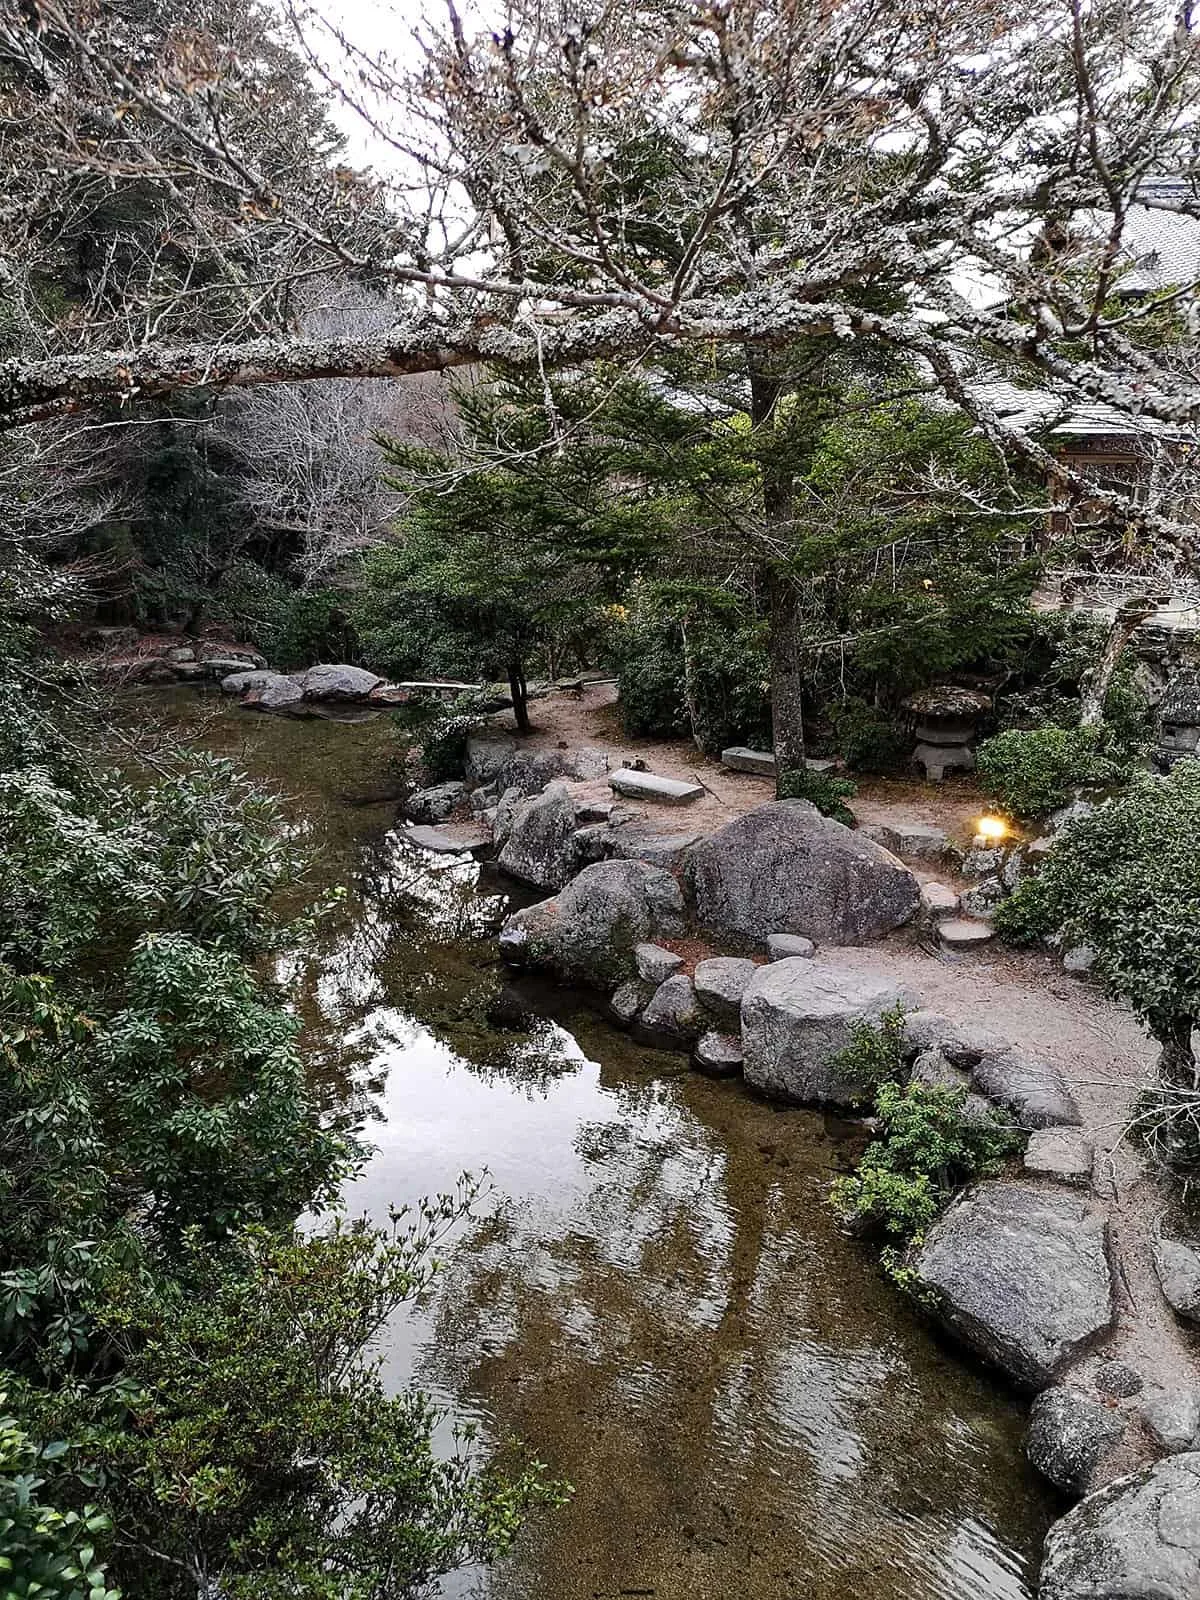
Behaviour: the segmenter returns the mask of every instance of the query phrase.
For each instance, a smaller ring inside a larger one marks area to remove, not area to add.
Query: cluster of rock
[[[194,682],[218,682],[232,674],[265,668],[265,658],[251,646],[223,641],[192,640],[186,643],[165,638],[148,638],[129,628],[98,628],[91,630],[88,642],[102,647],[104,652],[93,665],[106,677],[128,684],[165,685]]]

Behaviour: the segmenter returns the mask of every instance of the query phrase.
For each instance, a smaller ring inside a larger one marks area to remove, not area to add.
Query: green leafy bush
[[[627,617],[610,631],[610,647],[618,666],[618,686],[623,726],[629,734],[651,737],[691,737],[711,755],[734,743],[769,749],[772,740],[766,639],[762,625],[746,616],[731,597],[694,590],[665,590],[661,587],[636,594]]]
[[[857,787],[851,780],[805,770],[789,773],[779,787],[779,798],[809,800],[822,814],[851,827],[855,825],[856,817],[844,802],[857,793]]]
[[[910,731],[898,718],[890,718],[863,700],[851,696],[830,711],[836,746],[849,769],[868,773],[889,774],[905,769],[912,750],[913,740]]]
[[[347,597],[342,589],[332,586],[299,587],[252,561],[236,562],[224,576],[211,608],[238,635],[256,646],[275,669],[290,672],[323,661],[356,662],[360,659],[360,645],[347,609]]]
[[[850,1024],[851,1043],[833,1057],[832,1065],[838,1076],[851,1083],[861,1084],[865,1092],[874,1093],[883,1083],[898,1081],[902,1078],[904,1069],[904,1026],[905,1012],[902,1005],[896,1005],[883,1012],[877,1024],[867,1019],[854,1019]]]
[[[1127,779],[1134,766],[1130,757],[1119,754],[1104,728],[1066,728],[1051,726],[1026,730],[1011,729],[981,743],[977,756],[977,773],[986,794],[1011,818],[1035,820],[1066,804],[1080,787],[1117,784]]]
[[[1054,726],[1069,728],[1078,727],[1084,684],[1097,667],[1109,632],[1106,622],[1081,612],[1030,613],[1023,649],[1015,667],[1014,676],[997,705],[1001,726],[1020,728]],[[1136,658],[1127,650],[1113,673],[1102,712],[1107,736],[1116,750],[1134,756],[1144,751],[1153,731],[1153,719],[1145,692],[1138,681]]]
[[[1127,789],[1065,827],[1036,876],[1021,883],[996,920],[1008,939],[1056,936],[1066,946],[1086,946],[1094,953],[1093,975],[1130,1006],[1162,1047],[1158,1080],[1140,1109],[1135,1124],[1165,1163],[1190,1170],[1200,1166],[1200,1076],[1191,1042],[1200,1014],[1200,761],[1178,762],[1166,776],[1137,773]]]
[[[831,1189],[831,1201],[839,1214],[851,1227],[909,1241],[920,1236],[957,1187],[988,1172],[1014,1147],[1014,1134],[998,1121],[964,1117],[965,1090],[885,1081],[878,1088],[874,1104],[881,1135],[871,1144],[854,1174],[836,1180]]]

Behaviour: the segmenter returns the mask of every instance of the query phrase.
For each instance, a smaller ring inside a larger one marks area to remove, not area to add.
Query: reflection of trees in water
[[[995,1600],[1026,1592],[984,1528],[964,1516],[963,1507],[1009,1528],[1026,1503],[1014,1428],[998,1437],[988,1388],[937,1359],[875,1279],[863,1253],[836,1233],[821,1208],[828,1164],[813,1142],[792,1138],[793,1166],[782,1169],[753,1136],[770,1114],[744,1100],[726,1100],[751,1124],[739,1134],[697,1121],[667,1084],[628,1086],[615,1120],[581,1124],[574,1143],[586,1176],[583,1190],[562,1216],[502,1205],[456,1254],[439,1302],[428,1368],[436,1382],[485,1397],[501,1431],[521,1433],[577,1486],[576,1500],[530,1545],[527,1559],[494,1579],[497,1596],[556,1593],[574,1571],[580,1593],[657,1583],[665,1594],[807,1595],[812,1600],[920,1595]],[[1006,1453],[1018,1481],[1006,1484],[996,1465]],[[587,1571],[575,1565],[579,1550],[589,1551]]]

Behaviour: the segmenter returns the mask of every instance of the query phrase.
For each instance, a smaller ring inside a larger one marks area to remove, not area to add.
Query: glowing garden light
[[[977,821],[977,838],[988,845],[994,846],[1007,836],[1008,826],[1002,818],[986,814]]]

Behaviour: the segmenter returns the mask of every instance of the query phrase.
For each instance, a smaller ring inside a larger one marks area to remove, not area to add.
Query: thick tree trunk
[[[794,580],[787,574],[774,571],[768,574],[770,617],[771,708],[776,768],[776,793],[779,798],[790,798],[801,792],[806,771],[803,714],[804,675],[802,661],[799,595]]]
[[[764,567],[763,578],[769,603],[772,734],[776,765],[776,795],[782,799],[798,794],[805,771],[805,754],[799,596],[795,580],[779,562]],[[777,460],[767,459],[762,467],[762,502],[765,521],[778,530],[781,543],[786,540],[794,510],[791,475]],[[770,430],[784,388],[778,379],[763,370],[757,351],[748,351],[751,398],[751,422],[756,429]]]
[[[513,662],[508,665],[507,674],[513,706],[514,719],[519,732],[526,734],[531,731],[527,703],[527,685],[522,665],[518,662]]]
[[[1112,623],[1096,669],[1083,688],[1080,723],[1084,727],[1098,727],[1103,719],[1104,707],[1115,670],[1130,639],[1140,624],[1162,603],[1160,597],[1141,595],[1126,601],[1119,609]]]

